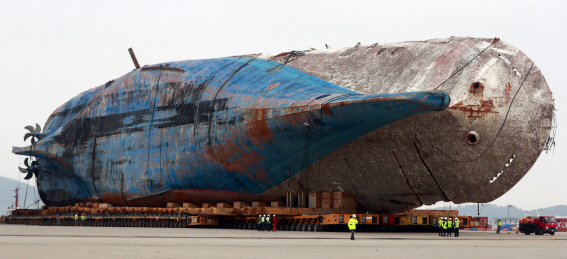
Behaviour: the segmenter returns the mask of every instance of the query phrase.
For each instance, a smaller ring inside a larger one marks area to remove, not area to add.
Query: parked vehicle
[[[548,233],[553,236],[557,230],[558,225],[556,221],[555,217],[549,216],[541,216],[534,218],[528,216],[520,220],[519,229],[521,233],[528,235],[534,233],[537,235],[543,235],[544,233]]]

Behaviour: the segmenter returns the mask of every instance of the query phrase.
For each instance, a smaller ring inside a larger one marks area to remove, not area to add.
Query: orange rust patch
[[[484,89],[484,85],[482,83],[478,82],[473,82],[470,87],[469,90],[470,93],[475,94],[482,94]]]
[[[215,162],[220,163],[229,159],[233,156],[238,154],[242,152],[242,149],[233,141],[227,141],[222,144],[216,145],[215,144],[214,149],[207,145],[205,149],[205,154],[207,158],[208,159]]]
[[[248,111],[248,117],[250,121],[248,124],[250,133],[255,144],[258,145],[262,142],[267,142],[274,138],[267,123],[266,114],[268,109],[254,109]]]
[[[327,115],[332,115],[332,113],[329,107],[329,105],[324,105],[322,108],[322,109],[325,113]]]
[[[223,168],[229,171],[234,171],[242,175],[244,175],[251,179],[253,182],[254,180],[253,176],[248,172],[248,171],[245,167],[240,160],[235,159],[234,161],[227,161],[222,164]]]
[[[510,82],[505,86],[504,95],[505,104],[509,104],[511,100],[510,96],[512,87]]]
[[[233,171],[241,173],[243,173],[247,172],[246,168],[244,166],[239,160],[236,159],[232,161],[226,161],[222,164],[223,168],[227,170],[228,171]]]
[[[455,104],[447,109],[456,110],[466,113],[469,119],[474,119],[482,117],[486,117],[488,115],[498,113],[497,111],[493,111],[494,105],[491,99],[485,101],[481,99],[479,104],[470,103],[470,104],[465,103],[468,99]]]
[[[257,170],[253,173],[256,178],[258,181],[262,181],[268,179],[267,175],[267,171],[263,169],[258,169],[260,170]]]
[[[270,84],[266,89],[265,87],[265,90],[269,90],[274,88],[280,85],[279,81],[278,83],[274,83]]]
[[[250,168],[260,165],[260,160],[264,160],[263,158],[254,152],[252,151],[242,154],[241,158],[240,159],[245,167]]]

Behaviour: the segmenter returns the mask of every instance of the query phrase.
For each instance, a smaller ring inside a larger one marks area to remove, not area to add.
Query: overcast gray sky
[[[365,44],[420,40],[455,36],[498,37],[520,49],[530,57],[542,71],[553,93],[556,103],[558,127],[554,154],[542,154],[530,172],[511,190],[493,203],[503,205],[510,203],[524,209],[531,209],[567,203],[567,147],[565,143],[567,111],[567,92],[564,81],[567,56],[567,1],[330,1],[89,1],[14,1],[0,0],[0,108],[0,175],[15,179],[22,177],[17,168],[24,160],[11,153],[11,146],[26,146],[22,138],[26,132],[24,126],[39,123],[42,127],[50,114],[59,106],[81,92],[121,76],[134,68],[127,49],[132,46],[141,65],[180,60],[209,58],[252,53],[279,53],[285,51],[314,48],[354,46],[358,42]]]

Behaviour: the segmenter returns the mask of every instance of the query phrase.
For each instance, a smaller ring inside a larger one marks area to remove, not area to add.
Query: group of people
[[[447,236],[452,237],[452,234],[455,233],[455,237],[458,237],[459,235],[460,222],[458,218],[454,216],[454,220],[446,217],[441,217],[439,221],[439,236]]]
[[[258,218],[258,223],[257,221],[258,227],[258,231],[276,231],[276,226],[277,222],[276,215],[273,215],[273,217],[270,217],[270,215],[260,215]]]

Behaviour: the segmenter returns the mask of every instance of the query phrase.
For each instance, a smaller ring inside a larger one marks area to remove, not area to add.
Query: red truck
[[[544,233],[548,233],[553,236],[557,230],[558,225],[556,221],[555,217],[549,216],[540,216],[536,218],[532,218],[531,216],[528,216],[519,221],[519,231],[527,235],[534,233],[537,235],[543,235]]]

